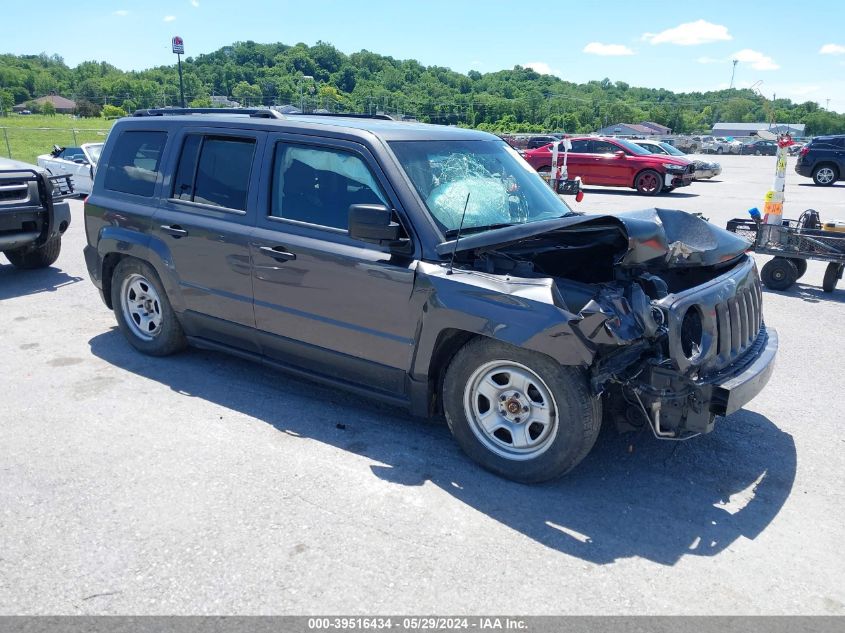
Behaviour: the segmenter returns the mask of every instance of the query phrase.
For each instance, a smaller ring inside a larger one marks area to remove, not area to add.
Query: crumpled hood
[[[707,221],[684,211],[652,208],[609,215],[576,215],[501,228],[461,237],[457,246],[457,252],[476,251],[501,251],[517,246],[524,248],[528,241],[541,240],[546,243],[574,231],[582,234],[615,235],[620,238],[620,255],[617,261],[620,266],[629,267],[647,264],[652,267],[708,266],[730,261],[747,251],[749,245],[746,240]],[[437,246],[439,255],[450,255],[456,245],[453,239]]]

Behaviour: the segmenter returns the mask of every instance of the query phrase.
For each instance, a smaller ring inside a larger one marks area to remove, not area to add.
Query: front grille
[[[702,285],[685,290],[662,299],[659,304],[668,314],[668,345],[670,358],[682,373],[695,372],[702,376],[719,372],[726,367],[733,364],[750,350],[759,336],[763,327],[761,286],[753,259],[748,256],[728,272]]]
[[[714,369],[719,369],[730,364],[742,355],[754,342],[758,337],[762,324],[762,293],[760,283],[756,278],[753,284],[738,290],[736,294],[725,302],[716,304],[717,349],[718,353],[713,365]]]
[[[28,196],[28,185],[26,182],[16,181],[3,181],[0,185],[0,202],[14,202],[26,200]]]

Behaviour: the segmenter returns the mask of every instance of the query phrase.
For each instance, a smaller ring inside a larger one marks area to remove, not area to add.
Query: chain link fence
[[[73,128],[63,129],[56,128],[0,127],[0,155],[29,163],[34,164],[38,155],[51,153],[54,145],[65,147],[78,147],[84,143],[104,141],[109,129],[77,129]]]

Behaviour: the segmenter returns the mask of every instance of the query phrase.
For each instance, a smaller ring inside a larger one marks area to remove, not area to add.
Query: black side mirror
[[[376,204],[352,204],[349,209],[348,233],[350,237],[364,241],[387,245],[398,242],[401,238],[402,229],[400,225],[393,220],[393,213],[387,206]]]

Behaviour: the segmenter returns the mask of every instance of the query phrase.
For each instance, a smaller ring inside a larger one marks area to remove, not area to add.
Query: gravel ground
[[[129,349],[87,277],[81,251],[84,242],[82,204],[73,202],[74,220],[55,268],[22,272],[0,262],[0,351],[4,367],[0,390],[0,614],[292,614],[296,613],[733,614],[845,614],[843,531],[843,356],[842,315],[845,287],[830,295],[821,292],[822,264],[813,261],[801,283],[786,293],[765,292],[765,318],[782,336],[778,367],[767,389],[748,408],[719,422],[713,434],[680,444],[604,431],[594,451],[573,474],[555,483],[529,487],[509,483],[481,471],[463,456],[442,424],[411,419],[403,412],[292,378],[224,355],[194,350],[166,359],[145,358]],[[603,212],[658,205],[702,212],[719,225],[761,203],[774,171],[774,157],[722,157],[723,176],[648,201],[627,190],[591,189],[579,208]],[[819,189],[790,171],[786,216],[814,206],[825,217],[845,219],[845,185]]]

